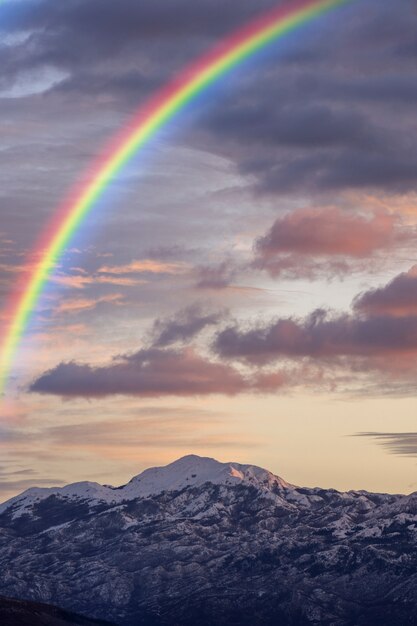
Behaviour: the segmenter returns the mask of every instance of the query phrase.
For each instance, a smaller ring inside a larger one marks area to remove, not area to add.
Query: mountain
[[[95,618],[106,619],[122,626],[254,626],[304,626],[312,624],[330,626],[404,626],[417,624],[417,494],[405,495],[372,494],[361,490],[342,493],[331,489],[299,488],[261,468],[188,455],[165,467],[149,469],[119,488],[86,482],[55,489],[30,489],[0,506],[0,594],[49,603]]]
[[[56,607],[37,603],[16,600],[8,598],[0,597],[0,624],[3,626],[111,626],[109,622],[93,620],[64,611]]]
[[[119,487],[105,486],[91,482],[83,482],[71,484],[61,488],[32,488],[0,505],[0,515],[7,510],[13,510],[13,517],[19,517],[32,509],[34,505],[52,496],[62,500],[86,502],[92,507],[108,504],[112,505],[160,494],[164,491],[181,491],[188,487],[200,487],[206,483],[231,486],[238,484],[252,485],[264,489],[272,489],[276,487],[291,487],[285,481],[264,469],[254,466],[235,463],[220,463],[213,459],[189,455],[165,467],[150,468],[134,478],[126,485]]]

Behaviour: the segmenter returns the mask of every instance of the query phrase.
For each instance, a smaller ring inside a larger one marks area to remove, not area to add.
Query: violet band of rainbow
[[[264,47],[283,36],[328,12],[353,0],[295,0],[262,15],[221,42],[210,52],[188,67],[146,103],[110,145],[102,157],[94,165],[87,177],[87,181],[60,206],[35,250],[36,261],[33,269],[23,284],[11,298],[5,314],[6,320],[0,355],[0,393],[4,394],[19,343],[26,330],[48,280],[66,248],[88,214],[105,191],[110,183],[130,160],[166,125],[185,107],[217,80]]]

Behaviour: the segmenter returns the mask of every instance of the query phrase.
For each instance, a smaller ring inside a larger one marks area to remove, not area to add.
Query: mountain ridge
[[[97,502],[115,503],[158,494],[165,490],[175,491],[191,486],[199,486],[207,482],[214,484],[231,484],[239,482],[258,485],[267,488],[275,486],[282,488],[289,488],[294,487],[281,478],[258,466],[231,462],[222,463],[209,457],[202,457],[195,455],[187,455],[165,466],[148,468],[133,478],[126,484],[118,487],[87,481],[73,483],[60,487],[32,487],[0,504],[0,515],[11,506],[20,505],[16,507],[16,514],[23,514],[26,507],[51,496],[67,496]]]
[[[147,469],[120,489],[99,486],[93,491],[89,482],[39,493],[8,500],[0,510],[0,593],[26,600],[47,602],[95,619],[107,619],[121,626],[240,626],[258,625],[303,626],[410,626],[417,623],[417,493],[409,496],[352,491],[344,493],[332,489],[304,488],[291,485],[262,468],[189,455],[163,468]],[[100,489],[117,496],[108,502]]]

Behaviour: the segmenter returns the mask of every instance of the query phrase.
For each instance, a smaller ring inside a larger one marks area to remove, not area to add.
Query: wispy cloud
[[[91,286],[100,285],[110,285],[122,287],[133,287],[147,283],[147,281],[123,276],[94,275],[75,274],[69,275],[57,274],[51,278],[51,281],[62,286],[74,289],[84,289]]]
[[[182,274],[188,270],[188,266],[184,263],[173,263],[151,259],[144,259],[142,260],[136,260],[124,265],[108,265],[100,267],[96,273],[120,276],[118,275],[137,274],[167,274],[169,275]]]
[[[214,416],[202,415],[197,410],[191,415],[164,416],[162,412],[149,419],[140,419],[105,421],[58,426],[47,429],[43,434],[49,441],[60,448],[84,448],[98,450],[102,449],[109,450],[113,449],[113,454],[119,454],[121,449],[132,449],[132,454],[136,450],[151,446],[179,448],[189,448],[193,446],[200,448],[227,447],[252,447],[258,445],[258,441],[254,440],[250,441],[244,436],[234,435],[225,432],[215,435],[211,431],[215,425],[219,429],[220,420]]]
[[[389,452],[396,455],[405,456],[417,456],[417,432],[388,433],[386,432],[364,432],[362,433],[358,433],[353,436],[358,437],[363,437],[372,439],[385,448]]]
[[[54,314],[75,314],[83,311],[92,310],[103,304],[110,304],[120,306],[123,302],[123,296],[120,294],[108,294],[95,299],[91,298],[78,298],[65,300],[55,307]]]

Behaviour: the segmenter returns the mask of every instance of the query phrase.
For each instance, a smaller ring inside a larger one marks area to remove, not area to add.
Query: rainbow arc
[[[211,51],[193,63],[158,92],[141,108],[118,136],[112,141],[102,157],[92,167],[88,176],[83,179],[88,181],[71,193],[58,209],[37,246],[33,256],[38,258],[29,276],[12,297],[7,308],[6,316],[8,320],[1,343],[0,364],[0,392],[4,393],[18,347],[47,283],[65,250],[89,213],[104,194],[110,183],[135,155],[148,144],[151,139],[188,105],[216,81],[267,45],[311,21],[352,0],[294,0],[267,12],[222,41]]]

